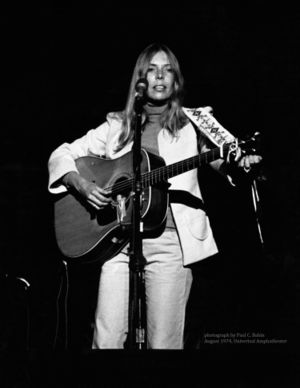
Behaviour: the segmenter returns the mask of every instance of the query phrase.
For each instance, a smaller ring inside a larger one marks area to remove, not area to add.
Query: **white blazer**
[[[48,162],[49,172],[49,183],[48,188],[51,193],[56,194],[66,191],[65,186],[59,183],[60,178],[67,173],[71,171],[77,171],[75,160],[79,157],[89,155],[95,155],[113,159],[119,157],[128,152],[132,147],[132,142],[127,144],[121,151],[115,152],[121,128],[121,121],[113,119],[108,116],[106,121],[98,127],[89,131],[82,137],[71,143],[64,143],[52,152]],[[218,253],[218,250],[213,235],[208,217],[203,209],[198,208],[196,209],[185,204],[177,203],[170,203],[172,209],[183,253],[183,265],[188,265]],[[168,131],[163,128],[158,135],[158,141],[159,153],[164,159],[167,165],[187,158],[198,154],[197,143],[197,137],[194,127],[189,123],[180,130],[176,138],[170,135]],[[197,168],[190,171],[169,179],[170,185],[169,190],[179,190],[184,191],[202,200],[202,197],[197,176]]]

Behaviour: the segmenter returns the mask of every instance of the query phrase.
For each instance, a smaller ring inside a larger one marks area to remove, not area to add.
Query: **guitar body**
[[[55,225],[55,230],[58,247],[67,260],[90,262],[95,261],[105,262],[110,259],[116,254],[128,243],[132,229],[132,210],[133,204],[131,193],[132,185],[127,185],[133,177],[132,158],[132,151],[118,158],[110,160],[92,156],[81,157],[76,160],[76,165],[80,174],[89,181],[95,182],[101,188],[120,187],[120,193],[125,202],[126,214],[119,221],[118,216],[116,195],[113,195],[114,205],[108,205],[104,210],[97,210],[76,192],[69,191],[59,196],[54,205]],[[151,237],[159,234],[165,222],[168,202],[167,184],[152,185],[142,190],[141,213],[141,218],[143,222],[143,237]],[[163,159],[142,149],[141,173],[147,172],[165,165]]]

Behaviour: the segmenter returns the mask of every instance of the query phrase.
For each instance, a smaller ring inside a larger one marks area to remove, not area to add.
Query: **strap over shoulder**
[[[202,134],[212,141],[216,146],[221,147],[225,143],[230,143],[234,141],[235,137],[227,130],[209,113],[209,109],[205,107],[194,108],[190,108],[182,107],[183,111],[190,120],[195,124]]]

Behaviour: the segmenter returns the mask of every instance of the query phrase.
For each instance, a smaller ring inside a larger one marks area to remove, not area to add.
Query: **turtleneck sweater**
[[[160,123],[160,119],[161,115],[166,109],[168,105],[157,106],[145,104],[144,108],[147,114],[147,120],[144,127],[142,137],[142,144],[141,142],[142,147],[146,149],[150,152],[154,154],[159,155],[158,143],[157,138],[158,138],[158,134],[162,128]]]
[[[160,119],[161,115],[167,108],[167,104],[161,106],[157,106],[146,104],[144,108],[147,114],[147,118],[142,135],[141,144],[142,148],[144,148],[153,154],[159,155],[158,140],[158,134],[162,128],[160,123]],[[175,228],[175,224],[171,210],[169,205],[168,207],[167,212],[167,217],[166,228]]]

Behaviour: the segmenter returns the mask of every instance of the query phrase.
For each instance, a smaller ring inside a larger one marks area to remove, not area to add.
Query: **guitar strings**
[[[210,158],[215,160],[215,153],[220,154],[220,148],[216,148],[211,150],[204,153],[199,154],[187,159],[166,166],[162,166],[154,170],[146,172],[141,175],[142,187],[144,188],[148,187],[152,184],[156,183],[157,181],[166,180],[174,175],[179,175],[179,174],[190,170],[197,167],[201,161],[205,159],[206,162],[208,162]],[[106,190],[111,190],[113,194],[128,190],[132,187],[135,178],[129,178],[128,180],[122,181],[111,186],[106,187]]]

